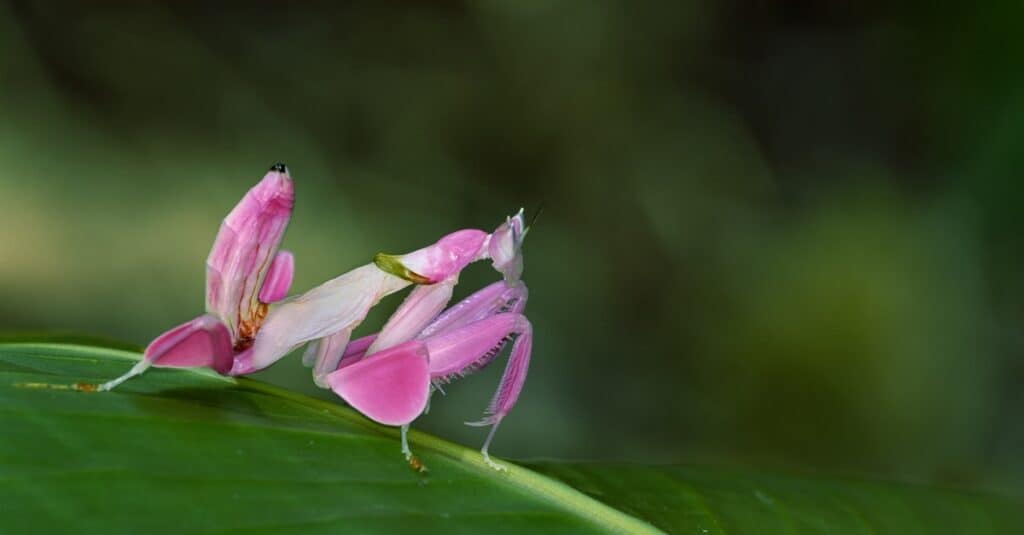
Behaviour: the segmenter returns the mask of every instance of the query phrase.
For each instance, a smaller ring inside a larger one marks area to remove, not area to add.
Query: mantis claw
[[[489,467],[499,472],[508,472],[508,467],[493,461],[488,452],[482,451],[483,460]]]
[[[409,424],[401,426],[401,434],[402,452],[409,466],[416,472],[421,474],[429,471],[425,464],[415,455],[412,453],[408,443],[408,436]]]
[[[401,425],[401,450],[407,461],[411,460],[413,455],[409,446],[408,441],[408,436],[409,424]]]
[[[492,460],[488,452],[490,444],[500,423],[500,418],[496,419],[492,416],[484,419],[480,422],[467,425],[492,425],[481,451],[483,457],[486,464],[492,468],[499,471],[507,471],[508,468],[493,461]]]
[[[114,379],[101,384],[97,389],[99,391],[110,391],[112,390],[122,383],[133,377],[140,375],[150,367],[151,363],[144,359],[136,364],[126,373]]]
[[[494,423],[489,433],[484,445],[481,449],[481,453],[486,464],[492,468],[500,472],[508,471],[507,467],[493,461],[490,456],[488,450],[492,439],[500,421]]]

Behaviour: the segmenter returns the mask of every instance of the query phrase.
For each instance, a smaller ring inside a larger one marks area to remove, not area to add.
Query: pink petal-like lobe
[[[330,388],[325,377],[334,371],[337,370],[344,355],[351,335],[351,330],[347,329],[343,329],[332,335],[319,340],[317,355],[313,367],[313,373],[314,381],[320,388]]]
[[[422,413],[426,406],[429,397],[430,381],[427,353],[423,343],[414,341],[391,348],[334,372],[327,377],[331,389],[356,409],[374,421],[387,425],[404,425],[412,421]]]
[[[258,296],[263,282],[275,256],[290,218],[294,203],[294,190],[291,178],[283,165],[275,165],[242,199],[223,221],[207,261],[207,312],[220,318],[228,327],[236,345],[242,340],[250,340],[258,328],[261,312]]]
[[[227,373],[232,366],[233,350],[229,332],[220,320],[210,315],[203,315],[168,331],[154,339],[145,350],[144,358],[156,367],[209,367],[220,373]]]
[[[253,349],[250,347],[234,355],[233,363],[226,375],[234,376],[238,376],[250,374],[258,371],[253,364],[252,357]]]
[[[377,337],[377,333],[374,333],[354,340],[349,343],[344,354],[343,359],[355,358],[357,357],[361,359],[366,354],[367,350]]]
[[[264,303],[273,303],[279,301],[287,296],[292,284],[295,269],[294,256],[290,251],[279,251],[275,257],[267,273],[259,295],[259,300]]]
[[[388,320],[373,343],[366,352],[372,354],[408,341],[412,339],[440,314],[450,300],[457,280],[453,278],[433,285],[416,286],[410,294]]]

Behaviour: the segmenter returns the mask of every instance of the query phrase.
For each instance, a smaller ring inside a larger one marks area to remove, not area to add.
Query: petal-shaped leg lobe
[[[229,332],[226,326],[218,319],[210,315],[204,315],[176,327],[159,336],[151,342],[144,352],[144,358],[129,371],[117,378],[100,385],[100,391],[109,391],[131,378],[141,374],[151,366],[162,367],[211,367],[219,373],[226,374],[232,368],[233,350]]]
[[[272,264],[290,218],[294,201],[294,187],[286,168],[275,166],[260,182],[250,189],[224,220],[207,260],[207,288],[206,311],[222,319],[236,337],[245,325],[252,324],[259,311],[257,297],[261,291],[260,282],[264,281],[268,270]]]
[[[342,368],[360,361],[364,358],[370,346],[376,338],[377,333],[365,336],[350,342],[349,343],[341,360],[338,365],[338,369]]]
[[[415,337],[444,310],[451,298],[456,280],[451,279],[428,286],[417,286],[413,290],[389,319],[367,351],[369,355],[408,341]]]
[[[327,379],[333,391],[366,416],[382,424],[398,426],[408,424],[421,414],[426,406],[429,395],[430,379],[426,347],[421,342],[409,342],[381,352],[330,374]]]
[[[234,376],[238,376],[250,374],[258,371],[254,366],[252,360],[252,349],[251,347],[235,355],[233,360],[233,364],[227,375]]]
[[[234,355],[229,330],[220,320],[210,315],[203,315],[168,331],[154,339],[145,350],[145,360],[158,367],[209,367],[222,374],[226,373],[231,369]]]
[[[293,281],[295,266],[294,255],[288,251],[280,251],[275,257],[267,273],[259,295],[259,300],[264,303],[274,303],[286,297]]]
[[[322,388],[329,388],[326,377],[338,368],[340,362],[343,356],[351,334],[351,329],[344,329],[332,335],[319,340],[317,356],[313,368],[313,376],[315,384]]]

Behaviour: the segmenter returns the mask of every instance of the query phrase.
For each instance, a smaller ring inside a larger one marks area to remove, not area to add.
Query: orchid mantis
[[[302,360],[313,367],[314,382],[322,388],[330,388],[352,406],[376,422],[402,427],[402,452],[412,461],[407,439],[408,425],[427,409],[430,394],[444,384],[488,365],[509,341],[515,340],[503,378],[483,420],[468,425],[492,426],[481,451],[488,465],[504,469],[490,459],[488,448],[501,421],[515,405],[526,378],[532,345],[532,326],[523,314],[529,291],[520,279],[523,267],[521,248],[527,230],[521,210],[490,234],[471,228],[448,234],[434,244],[405,255],[377,254],[372,263],[356,268],[297,297],[285,300],[295,272],[292,253],[278,250],[294,206],[294,188],[286,166],[276,163],[258,184],[250,190],[224,220],[207,261],[206,313],[155,338],[145,350],[143,359],[127,373],[98,387],[107,391],[153,367],[209,367],[221,374],[243,375],[268,367],[304,343],[310,343]],[[445,311],[461,272],[468,264],[488,258],[504,280],[490,285]],[[381,299],[412,284],[417,285],[380,332],[349,343],[352,332]]]
[[[263,368],[304,342],[311,342],[303,361],[313,366],[315,383],[330,388],[358,411],[381,424],[402,426],[402,451],[409,460],[412,456],[407,440],[408,425],[426,410],[430,393],[445,383],[488,365],[512,337],[516,339],[509,362],[486,418],[470,425],[488,425],[492,428],[481,451],[487,464],[497,469],[503,468],[490,459],[488,449],[498,425],[515,404],[526,378],[532,343],[532,328],[523,313],[529,291],[520,279],[522,268],[521,246],[527,230],[521,210],[490,234],[472,228],[447,235],[433,245],[402,256],[378,254],[373,261],[277,306],[267,317],[256,339],[245,370]],[[504,278],[441,313],[450,300],[459,275],[468,264],[488,258]],[[382,297],[414,282],[417,286],[379,332],[348,344],[352,331]]]
[[[278,249],[291,216],[294,203],[294,188],[287,167],[278,162],[242,199],[223,221],[207,261],[206,300],[206,314],[171,329],[153,340],[144,351],[144,358],[125,374],[100,386],[100,390],[111,390],[128,379],[142,373],[150,367],[209,367],[222,374],[232,373],[240,360],[245,361],[270,304],[284,298],[289,291],[294,273],[294,259],[291,253]]]

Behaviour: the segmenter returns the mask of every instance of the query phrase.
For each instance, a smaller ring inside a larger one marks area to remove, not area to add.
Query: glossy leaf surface
[[[140,354],[116,349],[24,341],[0,344],[0,515],[3,531],[183,533],[258,532],[573,533],[658,531],[709,533],[829,533],[932,532],[945,528],[974,533],[1020,531],[1024,526],[1024,508],[1009,499],[891,484],[789,478],[695,468],[543,463],[533,467],[548,476],[514,465],[503,474],[486,467],[477,452],[413,431],[411,445],[430,472],[417,473],[401,458],[396,430],[373,424],[349,408],[285,391],[263,383],[189,370],[153,370],[110,393],[90,392],[91,385],[122,373]]]

